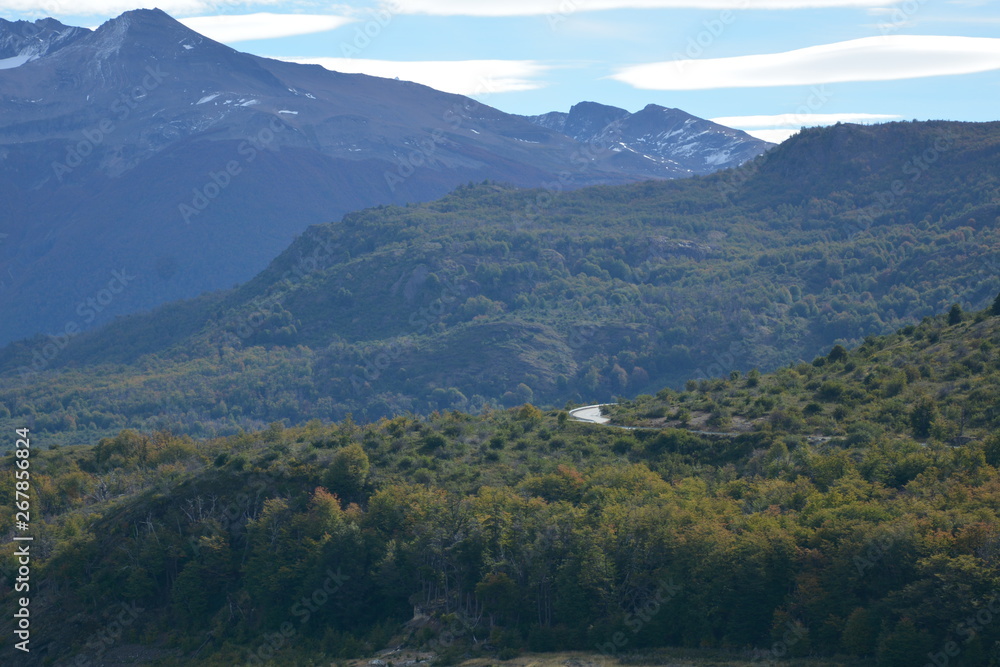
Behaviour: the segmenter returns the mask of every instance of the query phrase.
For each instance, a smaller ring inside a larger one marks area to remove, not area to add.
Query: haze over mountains
[[[0,604],[14,611],[16,641],[0,645],[0,665],[497,665],[530,650],[535,665],[745,665],[777,659],[801,667],[1000,666],[1000,623],[994,622],[1000,570],[1000,122],[902,122],[810,128],[775,147],[676,109],[650,105],[636,112],[584,101],[564,111],[523,118],[412,83],[335,72],[242,54],[192,32],[161,12],[140,9],[88,31],[49,20],[0,24],[0,419],[2,468],[0,533],[7,535]],[[599,402],[610,424],[575,422],[572,407]]]
[[[319,67],[271,60],[239,52],[197,34],[158,10],[130,11],[92,31],[64,26],[54,19],[0,24],[0,193],[6,206],[0,214],[0,311],[18,314],[0,321],[0,343],[38,333],[90,327],[111,317],[248,280],[310,224],[339,219],[346,212],[374,205],[430,200],[465,182],[489,179],[521,186],[574,187],[686,175],[699,171],[645,147],[631,147],[628,132],[578,141],[558,131],[497,110],[466,97],[443,93],[414,83],[332,72]],[[770,145],[748,137],[733,142],[732,131],[717,126],[697,140],[716,149],[720,132],[735,158],[715,164],[719,168],[752,157]],[[129,277],[123,287],[112,272]]]
[[[816,128],[799,134],[744,168],[699,178],[586,188],[559,195],[487,184],[461,187],[434,203],[370,208],[309,229],[253,279],[236,288],[133,315],[67,341],[38,337],[0,349],[0,425],[31,419],[35,428],[75,441],[122,428],[164,429],[204,436],[255,428],[277,420],[340,419],[350,412],[359,420],[446,409],[474,411],[529,402],[542,405],[603,401],[683,385],[689,379],[807,360],[835,343],[852,344],[945,310],[954,302],[981,308],[1000,291],[997,169],[1000,162],[1000,124],[934,122]]]

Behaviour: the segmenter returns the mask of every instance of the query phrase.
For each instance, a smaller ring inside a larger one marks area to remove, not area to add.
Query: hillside
[[[432,200],[469,181],[489,179],[529,188],[555,182],[566,188],[688,175],[674,166],[622,149],[613,138],[583,143],[463,96],[448,94],[411,82],[349,74],[242,53],[194,32],[158,9],[129,11],[95,29],[71,28],[51,19],[0,23],[0,199],[0,313],[0,344],[40,333],[56,333],[69,324],[84,329],[170,301],[228,287],[252,278],[306,228],[370,206]],[[747,137],[737,140],[745,160],[770,146]],[[130,276],[126,286],[106,296],[113,270]],[[101,299],[101,309],[86,308],[87,299]],[[713,131],[699,140],[713,141]]]
[[[992,406],[1000,394],[1000,316],[982,311],[939,315],[849,351],[837,347],[811,363],[697,384],[680,394],[669,390],[622,407],[622,415],[687,406],[693,414],[713,403],[756,423],[745,434],[709,438],[670,428],[632,431],[574,423],[561,411],[543,412],[529,405],[475,416],[450,411],[422,419],[405,416],[366,425],[313,423],[208,441],[127,431],[89,446],[47,448],[44,435],[33,438],[34,541],[32,613],[39,620],[32,660],[94,660],[140,647],[171,665],[322,664],[371,656],[384,647],[402,647],[442,666],[475,657],[477,666],[530,651],[596,650],[618,664],[650,664],[665,646],[715,651],[704,664],[754,664],[799,656],[824,657],[812,664],[912,667],[943,651],[956,667],[996,665],[1000,628],[993,622],[1000,575],[1000,421]],[[4,546],[6,579],[13,582],[13,545]],[[963,433],[954,433],[957,406],[967,410]],[[14,517],[2,515],[0,525],[9,532]],[[11,504],[12,482],[0,487]],[[10,455],[2,475],[13,475]]]
[[[996,389],[1000,384],[996,315],[1000,315],[1000,297],[991,310],[965,314],[957,304],[944,316],[925,318],[920,324],[907,326],[893,336],[869,337],[850,353],[840,345],[806,363],[784,368],[764,377],[757,369],[744,375],[735,370],[729,377],[688,381],[684,391],[663,390],[655,396],[644,395],[605,409],[614,424],[650,428],[711,428],[732,433],[779,432],[814,439],[845,438],[849,441],[866,443],[889,437],[901,442],[916,441],[924,447],[931,440],[956,446],[989,439],[1000,427]],[[986,454],[992,464],[1000,463],[1000,450]]]
[[[264,271],[243,286],[117,321],[93,333],[27,340],[0,351],[0,424],[29,420],[40,432],[59,433],[63,442],[81,442],[128,426],[209,436],[256,428],[277,420],[340,419],[349,412],[362,422],[396,414],[534,403],[601,402],[752,368],[766,370],[813,356],[836,343],[851,345],[959,304],[966,308],[984,307],[1000,289],[997,155],[1000,150],[1000,124],[896,123],[869,127],[846,125],[806,131],[746,167],[706,177],[563,192],[523,191],[490,184],[463,187],[432,204],[372,208],[308,230]]]

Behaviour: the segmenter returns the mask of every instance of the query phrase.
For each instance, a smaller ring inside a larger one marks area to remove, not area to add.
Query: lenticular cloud
[[[678,58],[674,60],[624,67],[611,77],[640,89],[659,90],[702,90],[706,89],[803,85],[845,82],[892,80],[976,73],[1000,69],[1000,38],[892,35],[865,38],[778,53],[709,59]]]

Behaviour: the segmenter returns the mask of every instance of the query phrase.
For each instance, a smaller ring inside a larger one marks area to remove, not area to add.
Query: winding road
[[[638,427],[622,426],[610,423],[610,419],[601,414],[601,408],[612,404],[597,404],[576,408],[569,411],[570,417],[575,421],[613,427],[628,430],[663,430],[662,428],[650,427]],[[724,437],[735,437],[745,433],[729,432],[708,431],[684,429],[688,432],[697,435]],[[811,435],[805,437],[810,442],[828,442],[832,437]]]
[[[569,411],[570,417],[577,421],[599,424],[608,424],[610,420],[608,418],[601,415],[601,409],[602,405],[611,405],[609,404],[597,404],[578,408]]]

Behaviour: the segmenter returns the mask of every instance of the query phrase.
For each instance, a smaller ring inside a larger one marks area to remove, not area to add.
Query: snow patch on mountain
[[[5,69],[12,69],[20,66],[32,60],[37,58],[37,56],[29,55],[20,55],[7,58],[0,59],[0,70]]]
[[[583,102],[574,106],[569,113],[554,112],[526,118],[537,125],[560,132],[596,147],[606,146],[612,152],[633,154],[635,158],[647,161],[653,173],[674,177],[708,173],[741,164],[764,152],[773,145],[744,133],[692,115],[680,110],[651,105],[633,114],[623,109],[591,102]]]

